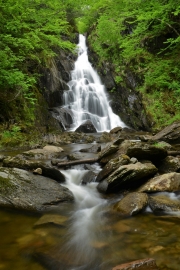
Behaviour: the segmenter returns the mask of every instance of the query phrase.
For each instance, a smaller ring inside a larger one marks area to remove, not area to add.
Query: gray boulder
[[[134,215],[138,213],[144,209],[147,206],[148,198],[147,194],[143,193],[136,192],[132,192],[132,193],[127,194],[124,198],[115,204],[113,208],[121,214],[123,215],[127,215],[129,216]]]
[[[98,184],[97,188],[100,192],[105,193],[109,193],[113,192],[114,193],[124,189],[133,189],[138,187],[144,182],[157,172],[157,168],[151,163],[145,163],[143,164],[139,162],[138,162],[134,164],[130,164],[121,166],[111,174],[108,177]]]
[[[20,169],[14,168],[4,168],[0,167],[0,207],[4,207],[13,208],[30,211],[40,212],[48,210],[54,206],[55,206],[62,202],[72,202],[74,199],[72,192],[67,189],[67,188],[62,186],[55,181],[45,177],[38,175],[36,176],[29,172]]]
[[[169,173],[157,176],[151,179],[146,183],[139,188],[138,191],[141,192],[161,192],[166,191],[170,192],[179,191],[180,189],[180,173],[178,173],[172,172],[174,173]]]
[[[84,176],[83,175],[82,182],[81,183],[85,185],[86,184],[91,182],[95,182],[96,174],[92,171],[87,171]]]

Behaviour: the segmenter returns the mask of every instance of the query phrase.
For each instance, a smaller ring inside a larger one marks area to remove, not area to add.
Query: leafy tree
[[[70,26],[67,20],[66,7],[63,2],[63,0],[54,0],[53,2],[49,0],[20,0],[16,1],[10,0],[0,0],[0,60],[1,58],[0,67],[0,103],[2,108],[0,120],[5,117],[7,121],[11,117],[10,113],[13,106],[17,107],[19,103],[22,110],[27,109],[33,110],[33,106],[35,101],[35,97],[33,89],[36,82],[37,76],[38,66],[46,65],[48,61],[47,60],[55,55],[54,49],[55,47],[67,50],[72,50],[75,46],[70,42],[62,38],[69,35]],[[19,117],[22,117],[21,113],[19,113]]]

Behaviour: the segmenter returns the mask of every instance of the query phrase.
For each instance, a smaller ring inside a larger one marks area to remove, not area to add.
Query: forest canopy
[[[56,47],[66,51],[73,51],[76,45],[72,41],[72,37],[75,33],[79,32],[87,35],[90,48],[99,56],[99,65],[104,62],[110,63],[114,70],[116,84],[124,84],[128,68],[138,79],[137,90],[144,94],[146,106],[157,124],[161,126],[165,121],[161,115],[164,114],[168,123],[180,118],[179,108],[180,104],[179,98],[180,90],[180,64],[179,60],[180,44],[180,2],[176,0],[79,0],[17,0],[0,0],[0,105],[1,109],[0,116],[0,123],[9,121],[16,112],[16,120],[33,123],[34,116],[34,106],[36,102],[37,83],[39,76],[39,68],[48,66],[48,60],[56,55]]]

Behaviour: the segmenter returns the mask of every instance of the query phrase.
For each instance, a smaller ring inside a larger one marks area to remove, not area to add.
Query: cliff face
[[[115,77],[116,75],[112,64],[107,62],[98,65],[97,63],[100,63],[100,59],[98,59],[97,55],[93,51],[89,51],[89,57],[90,61],[96,69],[100,77],[108,92],[110,103],[114,113],[115,113],[121,117],[122,121],[132,128],[136,130],[140,130],[149,131],[151,130],[151,120],[146,111],[143,102],[143,98],[141,94],[136,89],[139,83],[139,79],[132,73],[130,69],[127,68],[126,73],[124,76],[125,80],[120,83],[115,83]]]
[[[76,56],[71,53],[67,52],[65,52],[61,50],[61,51],[57,52],[57,56],[49,61],[48,65],[49,67],[48,68],[44,68],[40,70],[41,75],[39,84],[41,89],[42,89],[42,93],[49,107],[50,108],[62,105],[63,99],[62,100],[63,92],[63,91],[67,89],[67,83],[70,79],[70,71],[73,69]]]
[[[50,59],[47,65],[48,67],[41,68],[39,71],[40,75],[38,85],[40,89],[41,94],[39,94],[38,99],[38,104],[36,110],[36,128],[41,131],[45,132],[57,130],[61,131],[64,130],[62,123],[54,118],[52,112],[54,107],[61,106],[63,103],[63,91],[68,89],[67,83],[70,79],[70,72],[74,67],[74,63],[77,57],[75,53],[66,52],[62,50],[58,50],[60,51],[56,51],[56,57]]]

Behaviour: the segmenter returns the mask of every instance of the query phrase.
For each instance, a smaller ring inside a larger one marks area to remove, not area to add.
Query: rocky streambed
[[[163,131],[153,136],[148,133],[138,132],[128,129],[115,128],[109,133],[90,135],[72,133],[66,142],[55,136],[47,137],[43,146],[12,156],[2,153],[1,158],[0,176],[1,236],[2,241],[1,250],[1,269],[12,269],[12,265],[17,269],[96,269],[104,270],[113,269],[128,269],[128,264],[121,265],[132,261],[132,265],[138,269],[179,269],[180,233],[179,225],[180,207],[180,179],[179,124],[177,123],[167,128]],[[70,177],[76,180],[76,185],[66,185]],[[75,218],[73,211],[78,213]]]

